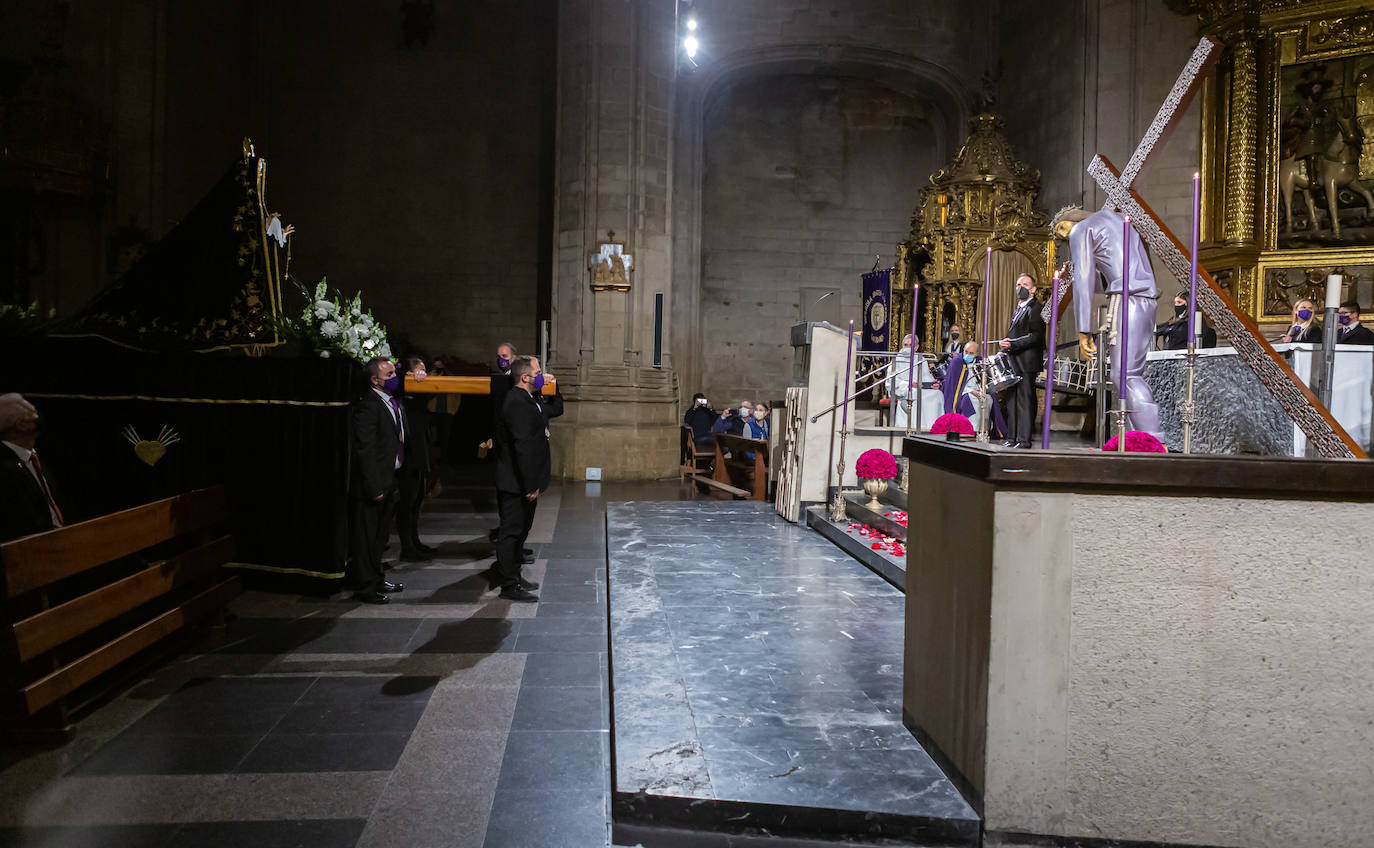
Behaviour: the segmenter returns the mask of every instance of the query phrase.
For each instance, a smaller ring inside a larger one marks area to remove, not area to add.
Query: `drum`
[[[1014,372],[1010,355],[1004,351],[989,357],[986,361],[988,386],[998,393],[1004,392],[1020,382],[1021,377]]]
[[[943,354],[930,364],[930,372],[935,381],[939,381],[942,383],[947,373],[950,356],[949,354]]]

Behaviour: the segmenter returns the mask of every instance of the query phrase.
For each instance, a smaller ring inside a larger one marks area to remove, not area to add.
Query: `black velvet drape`
[[[357,395],[357,363],[335,358],[248,357],[237,351],[218,354],[161,354],[132,351],[97,340],[54,340],[39,342],[24,366],[0,384],[0,391],[21,390],[40,411],[42,429],[38,447],[67,500],[69,520],[91,517],[219,482],[228,490],[237,551],[235,561],[246,565],[245,574],[295,575],[328,580],[341,578],[347,553],[347,503],[349,427],[348,403]],[[166,442],[163,456],[151,465],[139,458],[129,439],[130,427],[143,442]]]

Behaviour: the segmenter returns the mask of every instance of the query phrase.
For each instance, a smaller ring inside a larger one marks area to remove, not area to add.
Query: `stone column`
[[[674,1],[564,0],[559,4],[558,137],[551,351],[546,368],[557,376],[566,401],[565,415],[553,428],[554,474],[580,480],[589,466],[601,468],[606,479],[644,479],[669,475],[677,465],[678,406],[668,331],[673,316],[665,313],[662,368],[653,367],[654,294],[661,291],[671,303],[671,114],[676,81],[676,27]],[[634,260],[630,291],[592,291],[589,257],[612,231]]]
[[[1225,38],[1230,47],[1232,64],[1230,106],[1228,112],[1226,181],[1224,211],[1224,240],[1227,245],[1248,245],[1255,241],[1257,126],[1257,34],[1251,27],[1240,27]]]

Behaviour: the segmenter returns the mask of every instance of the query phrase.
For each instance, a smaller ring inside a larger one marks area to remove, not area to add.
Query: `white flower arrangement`
[[[340,353],[360,362],[365,362],[374,357],[390,358],[392,354],[386,336],[386,328],[368,311],[364,311],[361,304],[361,294],[355,294],[351,301],[344,303],[337,292],[330,298],[326,279],[322,279],[315,289],[309,303],[302,311],[297,329],[312,342],[322,358],[328,358],[335,353]]]

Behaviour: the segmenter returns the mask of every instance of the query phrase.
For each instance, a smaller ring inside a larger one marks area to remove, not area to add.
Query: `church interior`
[[[0,846],[818,848],[822,846],[1204,848],[1374,845],[1374,425],[1374,188],[1374,14],[1354,0],[563,0],[36,1],[0,7],[0,333],[16,367],[0,384],[0,662],[4,667]]]

